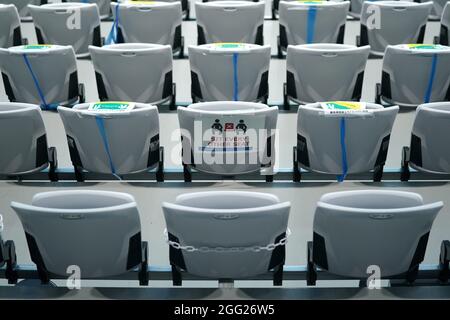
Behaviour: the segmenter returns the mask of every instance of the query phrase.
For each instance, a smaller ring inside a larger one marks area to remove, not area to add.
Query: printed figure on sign
[[[247,125],[243,122],[245,121],[241,119],[240,121],[239,119],[239,122],[236,126],[236,132],[239,133],[241,132],[245,134],[247,130]]]
[[[218,133],[215,131],[219,131],[219,133],[222,133],[223,129],[223,127],[220,123],[220,120],[218,119],[217,118],[211,128],[213,129],[213,133]]]

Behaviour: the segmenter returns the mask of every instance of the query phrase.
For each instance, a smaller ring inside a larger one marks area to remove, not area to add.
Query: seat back
[[[313,259],[318,266],[334,274],[350,277],[365,278],[369,276],[368,267],[374,265],[379,267],[382,277],[400,275],[419,265],[423,260],[430,231],[434,220],[439,211],[443,206],[442,202],[424,204],[420,195],[408,192],[388,190],[360,190],[329,193],[322,196],[317,205],[313,226],[314,235],[313,246]]]
[[[433,6],[429,16],[430,19],[435,20],[440,20],[445,6],[448,1],[449,0],[432,0],[433,4]],[[415,2],[426,2],[429,0],[415,0]]]
[[[97,5],[92,3],[76,3],[70,2],[68,3],[55,3],[39,6],[30,5],[29,8],[32,15],[36,30],[37,39],[39,44],[47,44],[70,45],[74,48],[75,53],[80,57],[89,56],[88,46],[91,45],[101,46],[100,25],[100,19]]]
[[[358,19],[360,20],[362,7],[365,0],[350,0],[350,4],[349,15]],[[394,0],[371,0],[371,2],[380,1],[392,1]],[[397,1],[398,0],[396,0],[393,1]]]
[[[413,167],[423,171],[427,171],[437,173],[450,173],[450,151],[448,147],[448,135],[450,119],[450,102],[435,102],[435,103],[421,104],[417,109],[412,131],[410,147],[410,163]]]
[[[6,93],[11,101],[15,101],[43,105],[45,104],[50,105],[54,104],[67,105],[72,104],[78,100],[78,83],[77,68],[75,54],[72,47],[68,46],[50,45],[26,45],[4,49],[0,48],[0,70],[2,70],[2,75]]]
[[[450,4],[447,3],[444,8],[441,19],[440,36],[440,44],[449,46],[450,42],[450,35],[449,31],[450,27]]]
[[[84,3],[93,3],[97,5],[99,10],[100,18],[102,19],[109,18],[107,17],[111,16],[111,0],[83,0]],[[62,0],[62,2],[80,2],[77,0]]]
[[[4,5],[0,4],[0,48],[6,48],[19,45],[22,43],[22,38],[20,26],[20,20],[17,9],[14,4]]]
[[[364,75],[364,71],[370,50],[369,46],[361,47],[357,47],[352,45],[334,44],[307,44],[309,45],[288,46],[286,65],[287,67],[287,94],[296,101],[302,103],[310,103],[318,101],[330,101],[334,100],[347,101],[360,99]]]
[[[257,103],[239,102],[211,102],[193,104],[186,108],[178,107],[178,116],[182,135],[183,163],[194,167],[198,170],[209,173],[223,175],[233,175],[257,171],[264,167],[273,168],[275,160],[275,132],[278,112],[278,108]]]
[[[118,4],[114,2],[111,4],[114,17],[118,24],[118,42],[141,43],[149,43],[167,45],[171,45],[174,50],[179,49],[181,45],[181,31],[182,11],[180,2],[145,2],[134,1],[119,3],[119,8],[117,9]]]
[[[450,96],[450,47],[438,45],[399,45],[395,46],[388,46],[383,60],[382,73],[381,96],[382,100],[391,104],[397,104],[403,106],[415,107],[420,104],[424,103],[449,100]]]
[[[284,256],[284,247],[272,251],[262,250],[258,252],[250,251],[231,251],[230,248],[247,248],[255,246],[264,246],[275,243],[285,236],[288,222],[290,206],[290,202],[280,203],[278,198],[270,194],[236,191],[213,191],[185,194],[177,197],[175,203],[163,203],[163,210],[169,236],[172,241],[178,242],[182,245],[190,245],[197,248],[204,247],[212,248],[221,247],[228,249],[222,252],[190,252],[177,250],[171,247],[171,264],[176,265],[192,274],[215,279],[240,279],[262,274],[278,265],[283,264]]]
[[[189,59],[191,71],[191,81],[192,95],[197,99],[205,101],[235,100],[246,101],[254,101],[261,100],[268,96],[268,76],[270,60],[270,46],[262,46],[250,44],[228,43],[217,43],[198,46],[189,46]]]
[[[264,2],[232,1],[215,1],[206,3],[198,2],[195,3],[198,34],[198,46],[206,43],[227,42],[234,42],[251,43],[263,45],[263,27],[265,6]]]
[[[19,16],[22,21],[31,21],[32,19],[28,6],[30,4],[35,5],[39,5],[46,4],[48,0],[13,0],[15,1],[7,0],[0,0],[0,4],[6,4],[6,5],[10,4],[14,4],[18,11]]]
[[[377,2],[365,1],[361,13],[361,45],[370,45],[372,54],[383,55],[387,46],[390,45],[420,43],[423,43],[427,19],[433,5],[431,1],[424,3],[419,3],[404,1],[375,1]]]
[[[159,103],[169,98],[172,92],[172,51],[170,45],[144,44],[116,44],[97,47],[92,46],[89,48],[94,66],[100,100],[119,101],[132,101],[146,103]]]
[[[344,37],[346,17],[348,13],[350,3],[347,1],[340,2],[330,1],[281,1],[279,5],[280,39],[281,46],[285,48],[290,44],[295,45],[311,43],[343,43]]]
[[[90,104],[78,104],[73,109],[61,107],[58,108],[66,132],[72,163],[91,172],[121,174],[125,174],[148,170],[156,165],[159,158],[159,125],[158,108],[154,106],[136,103],[134,109],[127,111],[109,112],[107,113],[89,109]],[[119,107],[132,104],[125,102],[105,102],[92,104],[101,107]]]
[[[0,174],[12,175],[30,173],[44,169],[48,164],[48,153],[46,131],[39,107],[35,105],[3,102],[0,106]]]
[[[36,264],[38,268],[59,276],[68,276],[68,267],[74,265],[80,267],[81,279],[109,277],[122,274],[140,264],[142,255],[141,250],[141,229],[139,215],[135,200],[131,195],[117,192],[90,190],[65,190],[39,193],[34,196],[31,205],[14,202],[10,205],[20,218],[26,237],[32,261]]]
[[[377,166],[383,165],[386,159],[392,127],[399,108],[396,106],[384,108],[380,105],[367,103],[366,108],[368,112],[336,114],[327,114],[322,108],[320,102],[299,107],[297,118],[297,148],[300,166],[313,171],[331,174],[342,174],[344,171],[342,139],[345,141],[345,152],[347,168],[347,173],[359,173],[368,172]],[[339,105],[359,106],[359,102],[333,102]],[[343,125],[341,119],[346,119]]]

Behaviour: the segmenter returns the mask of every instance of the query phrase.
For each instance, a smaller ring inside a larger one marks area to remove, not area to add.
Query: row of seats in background
[[[276,175],[275,159],[280,156],[276,147],[278,108],[258,103],[240,102],[208,102],[178,108],[181,140],[181,155],[184,179],[187,183],[202,173],[218,178],[226,176],[239,179],[247,174],[253,173],[271,183]],[[102,113],[102,103],[77,105],[73,108],[57,107],[65,128],[71,161],[74,167],[69,180],[83,181],[88,173],[99,173],[111,180],[111,175],[118,179],[133,180],[136,174],[143,173],[148,181],[154,178],[149,172],[156,173],[156,181],[164,181],[164,151],[160,143],[159,119],[157,106],[136,103],[130,111],[110,113]],[[391,132],[398,110],[398,106],[385,107],[368,103],[361,112],[327,114],[320,102],[299,107],[297,122],[297,144],[294,148],[293,163],[290,179],[299,182],[306,171],[337,176],[338,181],[343,181],[348,174],[368,173],[372,172],[374,181],[381,181],[388,151]],[[39,106],[14,103],[1,103],[0,108],[0,173],[14,179],[24,179],[26,175],[42,171],[49,167],[49,178],[53,181],[58,181],[56,149],[48,147],[46,133]],[[448,146],[450,111],[450,102],[424,104],[418,107],[412,132],[410,148],[404,147],[401,180],[408,180],[410,175],[409,167],[428,173],[450,174],[450,152]],[[330,102],[338,109],[343,106],[360,107],[360,103]],[[173,156],[175,150],[169,150],[168,154]],[[120,103],[125,107],[131,103]]]
[[[152,43],[172,46],[173,52],[182,57],[184,53],[184,41],[181,28],[182,8],[180,2],[160,2],[150,3],[130,1],[118,4],[113,2],[114,20],[111,32],[105,43]],[[387,45],[423,43],[428,16],[433,6],[432,2],[420,3],[401,1],[364,2],[362,10],[360,35],[357,40],[358,46],[370,45],[372,54],[382,56]],[[297,2],[281,1],[279,9],[280,18],[278,44],[278,56],[283,57],[288,45],[315,43],[344,43],[345,22],[351,2],[315,1]],[[38,44],[72,45],[78,57],[89,56],[88,45],[102,46],[103,42],[100,33],[100,15],[96,5],[85,3],[56,3],[29,7],[35,26]],[[215,1],[210,3],[196,3],[198,44],[221,42],[237,42],[263,45],[264,3],[256,3],[244,1]],[[0,47],[8,47],[22,44],[19,16],[14,6],[0,6],[1,39]],[[440,35],[434,40],[448,46],[450,19],[450,5],[446,6],[442,15]],[[78,19],[73,16],[74,10],[79,10]]]
[[[171,50],[169,46],[153,44],[116,44],[100,47],[90,46],[96,78],[98,95],[101,101],[129,101],[161,105],[168,104],[174,110],[177,103],[173,72]],[[365,69],[369,51],[369,46],[362,47],[340,44],[308,44],[288,47],[286,82],[284,86],[284,107],[289,109],[290,101],[301,104],[323,101],[360,101]],[[191,71],[191,93],[193,102],[202,101],[261,101],[266,103],[269,95],[269,81],[270,47],[252,44],[218,43],[188,47]],[[84,102],[84,86],[78,80],[77,64],[72,47],[53,45],[24,45],[0,50],[0,65],[5,91],[10,101],[37,104],[44,109],[54,110],[59,105],[69,106]],[[409,45],[388,46],[383,61],[381,83],[376,86],[376,103],[387,105],[398,105],[402,107],[415,107],[420,104],[450,100],[450,46],[409,44]]]
[[[226,281],[244,279],[256,279],[262,275],[270,274],[274,285],[282,286],[283,274],[288,275],[293,266],[284,270],[286,247],[290,250],[307,249],[307,269],[292,276],[288,280],[307,280],[307,285],[315,285],[317,280],[363,279],[362,286],[371,285],[365,281],[378,268],[377,277],[410,286],[417,280],[427,279],[432,284],[446,284],[449,276],[450,242],[443,240],[439,266],[419,268],[425,256],[428,241],[434,220],[443,206],[442,201],[425,204],[421,196],[415,193],[389,190],[362,190],[329,193],[322,196],[317,204],[314,217],[312,242],[301,244],[290,240],[288,225],[291,203],[281,201],[273,194],[239,191],[215,191],[184,194],[177,197],[174,203],[162,203],[167,228],[165,232],[172,274],[165,279],[172,279],[174,285],[182,285],[183,278],[187,280],[197,279]],[[31,258],[36,266],[34,272],[28,267],[25,271],[18,265],[13,240],[3,242],[0,235],[0,277],[15,285],[19,279],[40,279],[43,285],[54,279],[66,279],[76,265],[81,279],[114,279],[139,280],[140,285],[146,285],[156,277],[149,265],[148,251],[155,252],[149,244],[142,240],[140,217],[135,199],[130,194],[93,190],[66,190],[35,194],[31,205],[12,201],[11,206],[22,222]],[[160,275],[165,269],[158,267]],[[129,277],[119,278],[128,273]]]
[[[9,3],[14,3],[18,10],[22,21],[31,21],[32,17],[27,6],[28,4],[39,5],[47,4],[48,0],[2,0],[0,3],[8,4]],[[112,16],[112,12],[110,9],[110,3],[117,1],[105,0],[85,0],[84,3],[93,3],[98,5],[101,19],[107,19]],[[429,18],[432,20],[439,20],[442,14],[442,12],[447,0],[433,0],[433,6]],[[364,0],[350,0],[349,15],[354,18],[359,19],[361,15],[361,10]],[[191,5],[191,1],[187,0],[181,0],[182,11],[186,20],[190,19],[189,13]],[[279,4],[281,0],[273,0],[271,4],[272,8],[272,17],[274,20],[278,18]],[[166,2],[175,2],[179,0],[162,0]],[[216,1],[214,0],[201,0],[203,2]],[[247,0],[254,2],[260,2],[257,0]],[[69,0],[68,2],[79,2],[77,1]],[[62,2],[67,2],[66,0],[62,0]],[[418,3],[422,1],[414,1]]]

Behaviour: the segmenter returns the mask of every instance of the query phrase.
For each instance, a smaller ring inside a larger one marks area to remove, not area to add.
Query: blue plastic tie
[[[307,42],[308,44],[313,43],[314,40],[315,24],[317,12],[317,7],[315,6],[310,6],[308,10],[307,25]]]
[[[347,158],[346,145],[345,141],[346,131],[346,124],[345,119],[343,116],[340,120],[340,143],[341,147],[342,163],[342,174],[337,176],[338,183],[339,182],[343,182],[345,179],[347,175],[348,167]]]

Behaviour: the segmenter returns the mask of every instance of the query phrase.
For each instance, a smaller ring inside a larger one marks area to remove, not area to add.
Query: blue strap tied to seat
[[[345,119],[343,116],[340,120],[340,143],[341,147],[342,163],[342,174],[337,176],[337,181],[342,183],[345,179],[347,175],[348,167],[347,158],[346,145],[345,141],[346,131],[346,124]]]
[[[112,157],[110,150],[105,128],[104,124],[104,120],[101,116],[96,116],[95,118],[104,146],[108,159],[111,171],[111,172],[117,179],[121,180],[120,176],[116,175],[116,170],[113,162]]]
[[[233,99],[234,101],[238,101],[239,99],[239,95],[238,97],[239,92],[238,75],[238,53],[233,53]]]
[[[428,82],[428,85],[426,90],[424,99],[424,103],[428,103],[430,102],[433,85],[434,80],[436,72],[437,63],[438,57],[436,53],[434,53],[432,57],[432,60],[430,74]]]
[[[308,10],[307,25],[307,44],[313,43],[314,40],[315,24],[317,12],[317,7],[313,5],[314,6],[310,6]]]
[[[115,17],[110,31],[105,41],[105,43],[106,45],[113,44],[117,43],[118,39],[118,33],[119,13],[119,8],[120,4],[118,2],[115,9]]]
[[[45,96],[42,90],[38,80],[33,70],[30,62],[27,56],[27,54],[23,54],[23,58],[28,70],[29,71],[32,78],[37,91],[41,101],[41,108],[44,110],[56,110],[59,104],[58,103],[48,104],[46,101]]]

